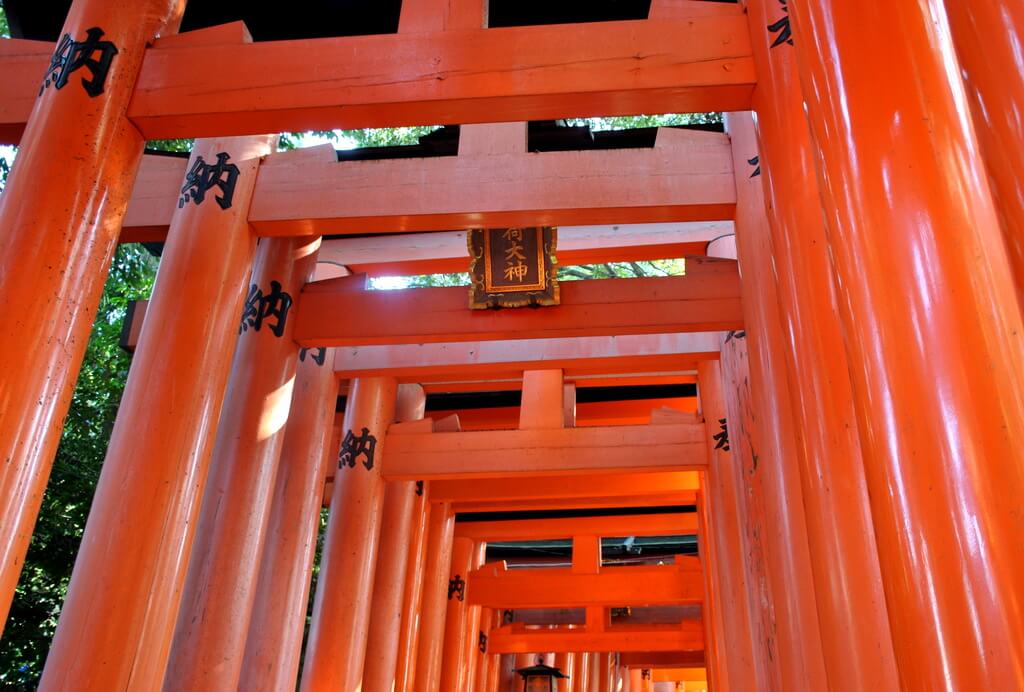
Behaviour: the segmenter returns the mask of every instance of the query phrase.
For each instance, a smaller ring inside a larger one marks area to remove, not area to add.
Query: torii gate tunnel
[[[1024,3],[1008,0],[639,0],[551,3],[469,0],[346,1],[251,7],[227,18],[199,0],[6,0],[15,38],[0,41],[0,141],[21,147],[0,204],[0,608],[7,615],[113,253],[119,241],[162,246],[153,295],[133,308],[123,338],[134,358],[40,690],[513,691],[525,684],[514,670],[549,664],[562,691],[1024,690],[1024,57]],[[557,307],[468,310],[465,287],[370,290],[367,277],[466,271],[468,230],[556,226],[561,266],[687,257],[685,275],[563,282]],[[340,155],[329,145],[277,152],[277,132],[448,124],[413,153]],[[637,130],[575,144],[562,118],[724,112],[724,125]],[[196,138],[189,159],[143,153],[146,139]],[[317,540],[322,544],[308,636],[304,635]]]

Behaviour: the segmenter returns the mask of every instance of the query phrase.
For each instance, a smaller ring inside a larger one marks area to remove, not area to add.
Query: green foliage
[[[585,265],[559,266],[558,271],[558,280],[563,281],[615,278],[635,278],[665,276],[679,276],[685,274],[685,258],[659,260],[619,262]],[[462,286],[470,286],[470,281],[468,272],[421,275],[414,276],[376,279],[371,283],[374,289],[393,289]]]
[[[36,687],[67,587],[129,368],[130,358],[119,346],[120,332],[129,301],[148,296],[155,276],[156,261],[142,246],[124,245],[118,249],[107,280],[45,496],[0,646],[0,680],[6,689],[32,690]]]
[[[0,6],[0,38],[10,38],[10,33],[8,21],[6,17],[6,13],[1,3]]]
[[[172,139],[170,140],[153,140],[146,143],[146,149],[151,150],[170,152],[190,152],[194,143],[194,139]]]
[[[565,124],[574,126],[589,125],[593,131],[614,130],[666,126],[705,124],[715,124],[723,122],[721,113],[694,113],[690,114],[675,114],[579,118],[565,119]]]

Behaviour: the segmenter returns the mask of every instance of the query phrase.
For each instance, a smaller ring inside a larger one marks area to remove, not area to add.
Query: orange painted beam
[[[263,168],[249,218],[256,231],[262,235],[325,234],[463,229],[485,226],[562,225],[729,220],[736,200],[729,138],[721,132],[662,130],[653,149],[529,153],[521,152],[365,162],[329,161],[311,164],[285,153]]]
[[[589,402],[577,405],[576,427],[615,426],[627,426],[646,425],[669,409],[683,414],[696,408],[696,398],[683,398],[631,400],[602,402]],[[454,411],[441,411],[428,414],[438,420],[455,414],[459,416],[462,431],[502,430],[513,429],[517,427],[519,409],[514,407],[495,407]]]
[[[429,32],[257,43],[250,46],[213,46],[174,50],[155,47],[148,52],[129,115],[147,138],[167,138],[218,133],[245,133],[432,124],[440,122],[487,122],[644,113],[738,110],[747,107],[755,78],[750,58],[746,23],[742,16],[734,16]]]
[[[402,381],[413,382],[480,379],[521,378],[524,371],[540,367],[564,370],[568,379],[578,374],[664,373],[692,370],[698,361],[718,358],[721,340],[719,332],[659,334],[504,341],[491,341],[346,347],[335,351],[334,368],[339,378],[346,379],[376,375],[395,377]]]
[[[0,62],[4,79],[0,81],[0,141],[7,143],[19,142],[29,115],[39,94],[40,78],[54,52],[55,45],[49,42],[18,39],[0,39]]]
[[[352,277],[309,283],[299,299],[295,328],[296,340],[304,347],[446,342],[487,340],[553,338],[730,330],[743,328],[738,274],[735,261],[690,258],[687,276],[562,282],[561,305],[532,310],[468,311],[466,287],[408,289],[400,291],[359,291],[358,278]],[[354,317],[358,315],[358,329],[353,328]]]
[[[467,502],[515,503],[548,500],[556,502],[583,498],[606,497],[622,502],[629,498],[655,494],[671,494],[690,497],[699,487],[699,473],[694,471],[670,471],[649,473],[622,473],[581,476],[549,476],[544,483],[537,483],[534,479],[519,477],[465,480],[439,480],[431,483],[430,498],[433,502],[448,502],[458,505]]]
[[[625,625],[613,627],[603,631],[590,631],[585,628],[528,629],[517,625],[505,626],[491,631],[488,636],[488,651],[499,654],[528,653],[539,650],[560,653],[583,652],[630,652],[687,653],[703,659],[704,638],[701,621],[685,621],[680,625],[645,625],[639,626]]]
[[[643,668],[652,669],[676,667],[680,668],[689,667],[701,667],[705,665],[703,651],[674,651],[670,652],[658,651],[648,651],[644,652],[622,652],[619,657],[619,666],[623,668]]]
[[[649,495],[626,499],[603,497],[579,498],[567,500],[547,500],[491,503],[485,502],[470,502],[460,503],[454,506],[458,512],[516,511],[562,509],[571,509],[620,508],[624,506],[637,507],[655,507],[677,505],[691,505],[695,503],[695,492]]]
[[[548,225],[578,227],[582,230],[568,233],[569,246],[559,248],[559,258],[567,264],[616,260],[621,248],[622,260],[680,257],[733,216],[735,201],[734,172],[728,136],[715,132],[661,129],[654,148],[563,152],[481,154],[468,150],[458,156],[370,161],[337,161],[329,144],[318,161],[310,161],[307,150],[277,153],[264,161],[248,218],[259,235],[288,235],[401,232],[475,228],[482,226]],[[184,172],[184,159],[150,155],[145,160],[126,215],[121,241],[159,240],[173,213]],[[413,238],[401,252],[382,240],[360,239],[354,259],[379,273],[382,267],[401,272],[466,271],[466,245],[461,233],[446,232],[442,243],[430,250],[418,249],[433,242],[433,236]],[[324,257],[349,264],[344,258],[353,241],[339,240],[339,250]],[[640,230],[620,234],[613,226],[595,226],[591,224],[644,224]],[[680,228],[686,232],[671,235],[663,229]],[[403,267],[405,257],[414,264]]]
[[[504,563],[492,563],[470,573],[467,580],[466,597],[469,603],[497,609],[563,608],[600,606],[617,607],[651,605],[701,604],[704,594],[703,581],[698,558],[677,556],[675,563],[669,565],[617,567],[603,570],[596,574],[576,573],[569,569],[507,569]]]
[[[630,374],[600,375],[582,374],[576,372],[570,384],[580,389],[591,387],[614,387],[629,386],[695,384],[696,376],[692,374],[665,374],[661,373],[636,375]],[[513,391],[520,390],[522,385],[521,377],[514,380],[508,379],[490,379],[431,382],[423,383],[424,390],[428,393]],[[669,401],[667,400],[648,400],[652,401]]]
[[[644,113],[729,111],[748,108],[755,78],[744,17],[733,15],[618,22],[444,31],[220,45],[155,44],[147,53],[128,114],[147,139],[324,129],[424,125],[442,122],[483,122]],[[38,78],[32,85],[19,81],[0,90],[0,101],[11,100],[0,121],[0,133],[18,134],[32,107],[25,96],[38,90]],[[7,61],[0,55],[0,73],[26,72],[37,77],[46,70],[47,54]]]
[[[537,519],[473,522],[457,522],[455,532],[456,537],[466,537],[481,541],[520,541],[552,539],[583,535],[603,537],[614,536],[664,536],[697,534],[697,513],[680,513],[676,514],[660,514],[595,517],[578,517],[558,519]]]
[[[559,226],[557,255],[560,265],[596,264],[608,261],[633,261],[670,258],[704,254],[703,247],[713,239],[733,232],[732,221],[592,225],[588,226]],[[434,232],[340,238],[323,241],[321,259],[346,266],[354,273],[365,273],[371,276],[395,276],[466,271],[466,231]],[[533,153],[536,161],[541,156]]]
[[[619,426],[538,430],[511,430],[441,433],[419,433],[387,436],[389,456],[382,462],[382,472],[387,480],[449,480],[475,478],[497,478],[513,475],[537,476],[594,473],[626,470],[633,471],[698,470],[707,466],[703,423],[643,426]]]
[[[708,672],[706,668],[700,667],[685,668],[681,667],[677,668],[657,668],[652,670],[652,680],[655,682],[684,682],[693,681],[695,682],[708,680]]]

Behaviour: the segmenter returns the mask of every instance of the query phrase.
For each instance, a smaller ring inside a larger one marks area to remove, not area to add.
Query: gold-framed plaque
[[[506,307],[549,306],[560,304],[555,253],[557,242],[557,229],[553,227],[529,227],[524,228],[474,229],[468,232],[467,241],[470,258],[470,274],[471,282],[469,303],[470,309],[489,309]]]

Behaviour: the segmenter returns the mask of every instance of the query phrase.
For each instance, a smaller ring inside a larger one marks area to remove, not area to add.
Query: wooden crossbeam
[[[707,254],[703,250],[710,240],[735,232],[731,221],[613,224],[582,226],[559,226],[557,256],[560,265],[565,266],[621,261],[637,261]],[[346,266],[354,273],[364,273],[370,276],[400,276],[467,271],[466,231],[448,231],[327,239],[321,245],[319,259]]]
[[[724,133],[661,129],[654,149],[635,149],[529,153],[525,151],[493,154],[463,153],[458,156],[359,162],[308,162],[286,155],[276,157],[261,168],[249,214],[249,221],[260,235],[329,234],[474,228],[482,226],[562,225],[731,220],[736,200],[730,141]]]
[[[662,606],[647,608],[632,608],[615,618],[615,624],[675,624],[687,619],[700,619],[702,610],[700,605],[687,605],[685,606]],[[529,625],[563,625],[574,624],[581,625],[586,623],[586,609],[556,608],[552,609],[526,610],[522,609],[509,611],[512,615],[511,622]]]
[[[667,536],[696,534],[698,530],[696,513],[621,515],[613,516],[461,522],[456,523],[455,535],[471,538],[480,541],[514,541],[564,538],[580,535],[604,537],[615,536]]]
[[[510,625],[491,630],[487,642],[488,653],[503,654],[543,652],[643,652],[686,652],[702,659],[704,646],[703,625],[700,620],[685,622],[681,625],[649,625],[637,626],[625,625],[598,631],[586,629],[528,629],[520,625]]]
[[[480,478],[495,478],[519,475],[534,476],[599,473],[615,471],[673,471],[700,470],[707,465],[707,453],[703,422],[690,424],[575,428],[544,430],[514,430],[388,435],[386,452],[382,462],[382,474],[389,480],[446,480]]]
[[[619,666],[630,668],[644,668],[648,669],[705,667],[704,651],[686,651],[680,650],[666,651],[649,650],[645,651],[623,652],[619,660]]]
[[[293,337],[304,347],[423,343],[622,335],[735,330],[743,328],[738,275],[735,261],[692,257],[687,264],[687,276],[577,281],[561,283],[561,305],[534,310],[467,311],[467,289],[462,287],[413,289],[402,291],[358,291],[352,277],[308,284],[299,301]]]
[[[567,379],[582,375],[632,373],[667,373],[693,370],[698,361],[718,358],[722,337],[717,331],[684,334],[633,335],[629,336],[417,344],[390,346],[360,346],[339,348],[335,352],[334,369],[340,378],[379,376],[394,377],[404,382],[463,381],[479,379],[520,379],[524,371],[540,367],[561,369]]]
[[[695,504],[697,494],[693,491],[684,493],[644,495],[633,498],[597,497],[578,497],[560,500],[529,500],[486,502],[480,501],[466,501],[453,504],[453,510],[459,512],[517,511],[563,509],[620,508],[624,506],[645,507],[669,506],[675,504]],[[580,475],[576,478],[586,478]]]
[[[542,484],[533,479],[521,477],[463,480],[439,480],[431,483],[430,501],[457,504],[475,502],[500,503],[505,507],[513,508],[524,502],[553,501],[556,505],[567,500],[607,498],[622,506],[633,498],[640,500],[647,496],[672,498],[665,505],[690,503],[676,500],[690,498],[700,487],[699,473],[692,471],[663,471],[650,473],[623,473],[581,476],[549,476]]]
[[[703,578],[698,557],[676,556],[676,562],[668,565],[605,568],[596,573],[581,573],[568,569],[508,569],[504,563],[490,563],[470,573],[467,579],[466,597],[471,604],[497,609],[599,607],[613,607],[698,604],[703,602]]]
[[[583,24],[463,30],[251,43],[209,44],[206,38],[191,44],[189,35],[160,40],[147,51],[128,116],[147,139],[157,139],[342,128],[383,127],[458,122],[486,122],[647,113],[748,110],[755,78],[745,17],[738,11],[729,15]],[[17,59],[0,54],[0,73],[20,75],[12,84],[1,83],[0,136],[10,143],[21,133],[53,48]]]
[[[706,668],[700,667],[675,667],[671,668],[662,668],[652,670],[652,682],[665,682],[706,681],[708,678]]]
[[[635,224],[649,222],[675,222],[671,236],[660,225],[637,234],[625,229],[620,240],[610,238],[618,232],[591,228],[567,233],[567,263],[675,257],[709,238],[720,226],[679,227],[678,222],[714,222],[733,218],[735,189],[730,140],[724,133],[660,129],[655,148],[531,153],[524,151],[485,155],[470,149],[456,156],[375,161],[337,161],[330,146],[273,154],[260,166],[248,221],[259,235],[287,235],[403,232],[525,225]],[[146,155],[123,223],[122,242],[162,240],[174,212],[186,164],[184,158]],[[346,248],[368,245],[370,251],[353,252],[354,264],[378,265],[418,256],[440,264],[422,267],[430,271],[466,271],[465,236],[448,234],[432,247],[433,238],[399,240],[407,249],[399,250],[381,241],[365,239],[323,249],[325,259],[345,261]],[[435,248],[425,252],[416,249],[424,245]]]

